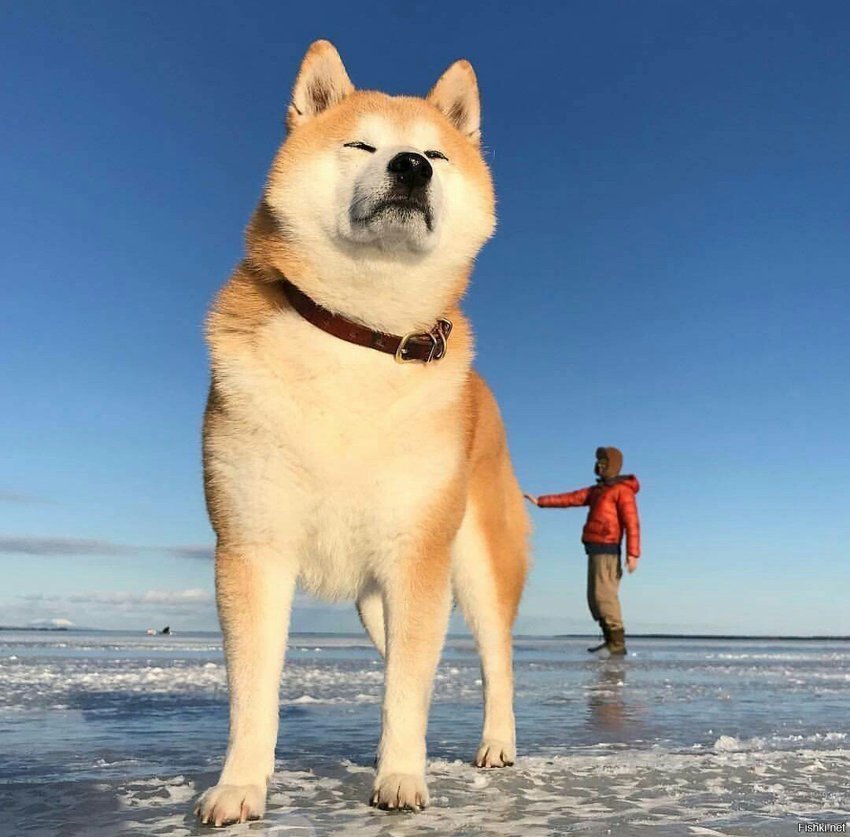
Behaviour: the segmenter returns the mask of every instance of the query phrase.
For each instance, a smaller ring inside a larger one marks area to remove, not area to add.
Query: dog
[[[493,185],[480,148],[480,106],[476,76],[468,61],[452,63],[424,99],[355,90],[334,45],[317,40],[303,58],[287,113],[287,136],[271,166],[264,192],[246,233],[246,255],[216,298],[206,323],[212,376],[203,430],[204,483],[209,516],[217,538],[215,561],[216,598],[224,642],[230,697],[230,738],[219,782],[200,797],[195,809],[202,822],[217,826],[262,817],[278,732],[279,692],[292,600],[297,587],[327,600],[354,600],[362,623],[386,663],[382,725],[371,804],[382,809],[420,809],[427,804],[425,735],[433,680],[454,599],[460,604],[481,655],[485,709],[482,739],[473,760],[477,767],[503,767],[515,761],[511,633],[528,568],[529,523],[511,463],[498,407],[485,382],[472,370],[473,336],[459,305],[476,256],[495,228]]]

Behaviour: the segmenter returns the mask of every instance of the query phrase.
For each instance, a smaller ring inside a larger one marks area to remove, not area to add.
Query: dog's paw
[[[193,809],[202,824],[218,827],[237,822],[244,822],[262,817],[264,813],[266,793],[264,787],[257,785],[218,784],[204,792]]]
[[[376,777],[370,802],[372,806],[385,810],[418,810],[426,807],[429,802],[428,790],[423,775],[393,773]]]
[[[492,768],[510,766],[514,764],[516,755],[515,746],[511,743],[494,739],[484,739],[480,745],[473,760],[474,766],[484,768]]]

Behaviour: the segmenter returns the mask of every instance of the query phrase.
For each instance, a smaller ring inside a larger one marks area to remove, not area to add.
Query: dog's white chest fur
[[[219,378],[236,408],[240,425],[249,424],[251,433],[240,432],[236,455],[232,438],[228,441],[226,461],[216,461],[229,471],[228,485],[236,486],[237,527],[248,533],[266,533],[270,542],[287,544],[291,554],[280,558],[297,562],[301,585],[313,594],[329,598],[353,598],[371,576],[382,574],[386,563],[402,552],[431,500],[455,473],[463,453],[460,433],[439,432],[441,412],[458,397],[464,379],[462,364],[398,365],[389,355],[349,344],[323,333],[291,311],[282,312],[260,330],[249,357],[228,358],[219,364]]]

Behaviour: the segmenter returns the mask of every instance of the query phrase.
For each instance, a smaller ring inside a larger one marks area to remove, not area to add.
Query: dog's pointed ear
[[[458,60],[446,70],[425,98],[441,111],[457,129],[473,143],[480,143],[480,100],[477,79],[471,64],[465,60]]]
[[[290,130],[308,121],[317,115],[340,102],[354,91],[354,87],[350,80],[337,50],[329,41],[320,40],[311,44],[303,60],[294,85],[290,104],[287,111],[286,126]]]

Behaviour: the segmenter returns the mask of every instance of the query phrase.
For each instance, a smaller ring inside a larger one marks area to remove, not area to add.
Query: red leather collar
[[[451,320],[440,318],[429,332],[412,332],[402,336],[372,330],[332,312],[314,301],[290,281],[282,277],[284,291],[291,305],[303,318],[327,333],[345,341],[392,355],[398,363],[416,361],[428,363],[442,359],[447,351],[447,342],[452,329]]]

